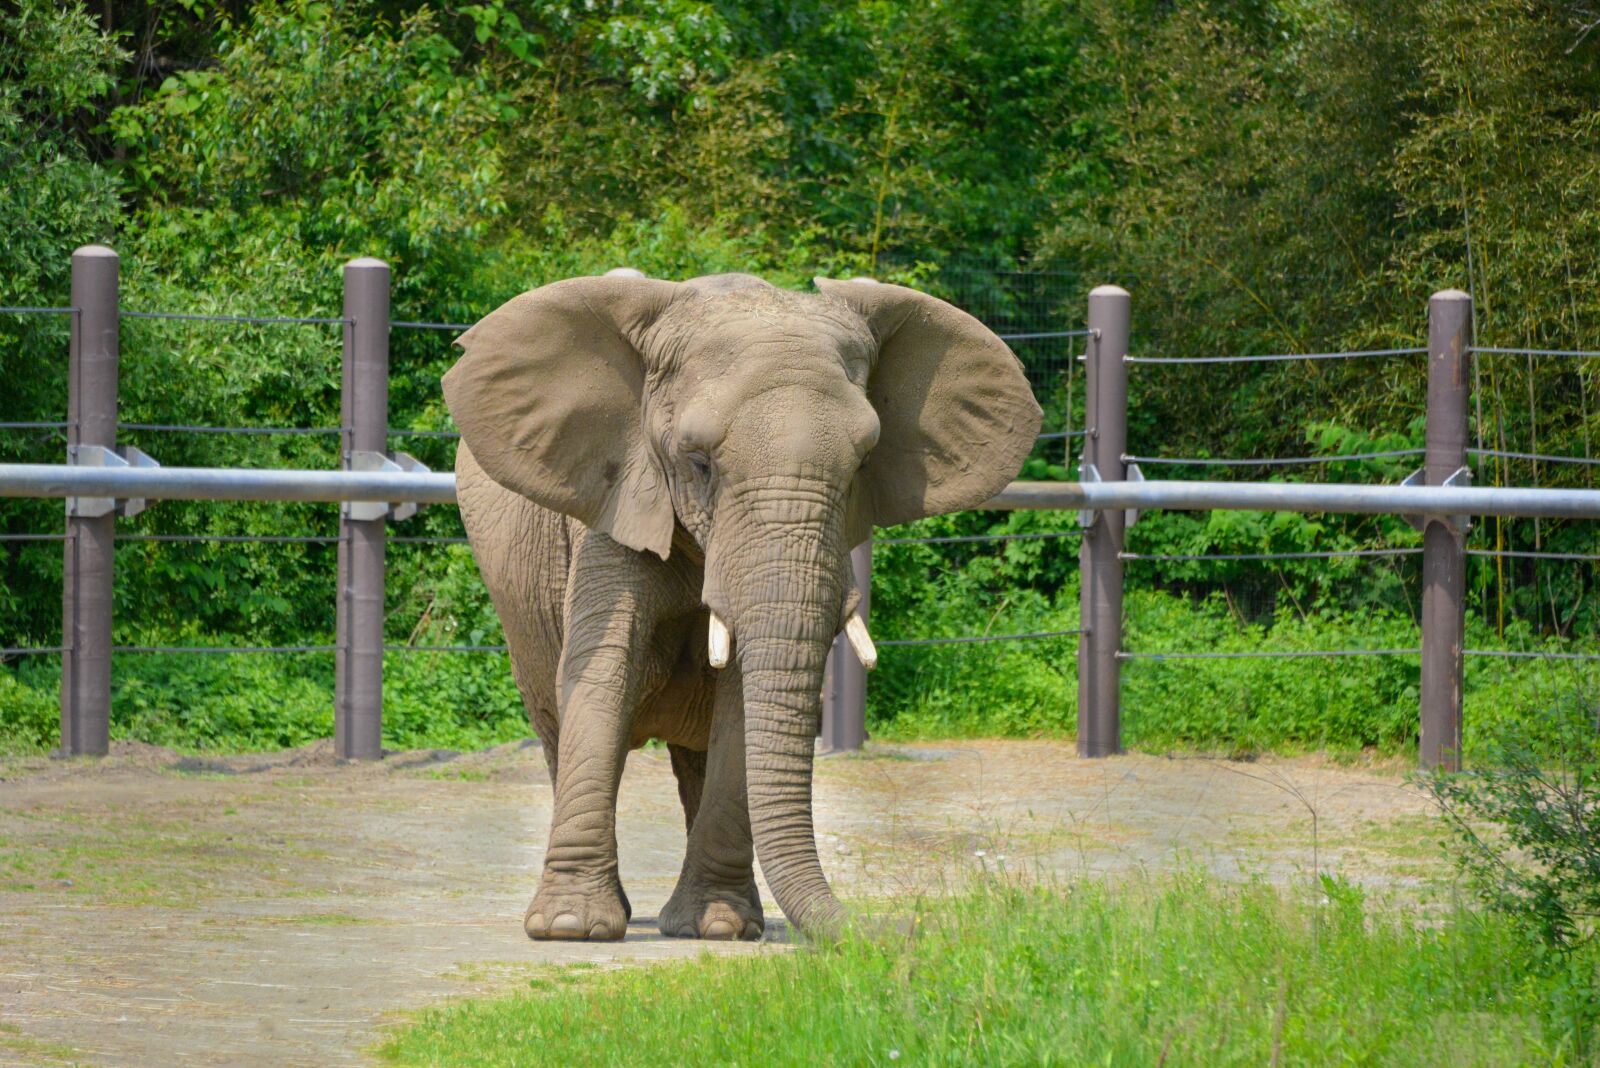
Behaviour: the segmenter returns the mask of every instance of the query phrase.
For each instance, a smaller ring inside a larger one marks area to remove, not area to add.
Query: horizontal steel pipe
[[[1137,509],[1142,510],[1253,510],[1278,512],[1470,516],[1509,516],[1600,519],[1600,490],[1338,484],[1304,484],[1151,480],[1143,482],[1072,483],[1014,482],[981,508],[999,510]]]
[[[161,468],[101,468],[52,465],[0,464],[0,497],[98,497],[203,500],[332,502],[365,501],[448,503],[455,500],[455,480],[452,473],[423,474],[290,469]]]
[[[1014,482],[982,508],[992,510],[1160,509],[1177,510],[1245,510],[1371,514],[1494,515],[1600,519],[1600,490],[1182,481],[1156,480],[1141,482]],[[0,464],[0,497],[97,497],[206,500],[331,502],[357,500],[449,503],[455,501],[454,475],[284,469],[162,468],[100,468],[59,465]]]

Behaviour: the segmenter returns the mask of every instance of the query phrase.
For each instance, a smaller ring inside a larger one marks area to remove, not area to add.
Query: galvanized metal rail
[[[1600,519],[1600,490],[1340,484],[1300,484],[1149,479],[1141,482],[1014,482],[981,508],[985,510],[1236,510],[1387,515],[1484,516]],[[0,464],[0,497],[323,502],[373,501],[447,504],[455,501],[455,476],[450,473],[365,472],[306,469],[158,468],[104,468],[35,464]],[[990,540],[1000,536],[986,535],[932,540]],[[892,543],[922,539],[884,539]]]

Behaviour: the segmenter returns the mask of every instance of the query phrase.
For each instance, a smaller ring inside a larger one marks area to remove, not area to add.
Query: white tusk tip
[[[713,611],[710,615],[708,638],[708,659],[711,666],[719,669],[725,667],[729,662],[731,647],[731,637],[728,627]]]
[[[864,620],[857,611],[848,618],[845,628],[845,633],[850,645],[864,668],[868,671],[874,670],[878,661],[878,656]]]

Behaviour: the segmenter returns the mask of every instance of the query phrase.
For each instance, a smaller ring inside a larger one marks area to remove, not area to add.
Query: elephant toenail
[[[532,913],[525,919],[525,930],[531,934],[544,931],[545,927],[544,916],[539,913]]]
[[[686,924],[677,929],[675,933],[675,937],[684,938],[694,938],[698,935],[694,926]]]
[[[728,940],[734,937],[734,926],[726,920],[718,918],[705,925],[703,938],[719,940]]]
[[[579,919],[574,913],[564,913],[555,917],[549,928],[551,934],[556,935],[572,936],[580,934],[582,930]]]
[[[753,921],[747,921],[742,932],[742,938],[745,940],[758,940],[764,931],[761,925]]]
[[[594,940],[612,940],[615,936],[607,924],[603,922],[597,922],[591,928],[588,935],[589,939]]]

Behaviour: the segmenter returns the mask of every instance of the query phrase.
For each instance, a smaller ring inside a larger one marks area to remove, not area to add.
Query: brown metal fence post
[[[1082,537],[1080,553],[1080,620],[1077,746],[1080,757],[1110,756],[1121,751],[1120,696],[1120,658],[1123,602],[1121,553],[1123,548],[1126,512],[1115,509],[1095,512]],[[1084,463],[1094,468],[1080,472],[1080,480],[1122,481],[1126,475],[1127,363],[1131,300],[1128,291],[1116,286],[1099,286],[1089,294],[1088,327],[1091,332],[1087,353]]]
[[[335,739],[337,757],[344,759],[378,759],[382,756],[381,733],[384,636],[384,584],[387,508],[356,501],[342,507],[338,565]],[[381,259],[359,258],[344,267],[344,342],[341,417],[343,449],[341,466],[346,470],[369,470],[386,452],[390,291],[390,269]]]
[[[1425,516],[1424,531],[1419,763],[1423,769],[1460,770],[1464,675],[1463,670],[1465,567],[1465,524],[1447,516]],[[1456,289],[1433,294],[1429,306],[1429,343],[1424,482],[1431,486],[1466,480],[1472,297]]]
[[[830,656],[828,680],[824,695],[821,735],[823,750],[829,752],[861,749],[866,739],[865,718],[867,673],[844,635],[836,637]],[[872,544],[870,540],[852,550],[851,559],[856,583],[861,592],[859,611],[864,621],[870,618]]]
[[[68,499],[64,556],[61,715],[62,754],[66,755],[104,755],[108,752],[111,680],[114,502],[95,499]],[[112,249],[92,244],[75,250],[71,262],[71,303],[76,310],[71,319],[68,398],[68,463],[91,462],[90,450],[114,448],[116,426],[119,346],[119,258]]]

